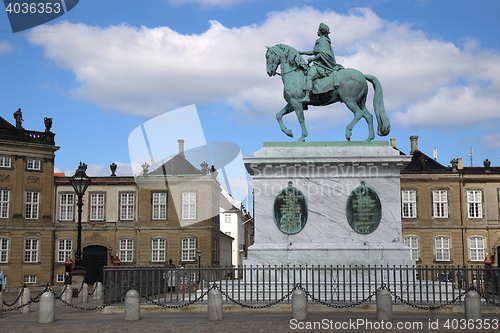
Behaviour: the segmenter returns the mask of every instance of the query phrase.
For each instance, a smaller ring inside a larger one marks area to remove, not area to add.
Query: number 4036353
[[[19,13],[26,14],[45,14],[43,13],[49,14],[53,13],[57,14],[61,12],[61,3],[49,3],[41,2],[39,3],[9,3],[5,10],[10,14],[12,13],[19,14]]]

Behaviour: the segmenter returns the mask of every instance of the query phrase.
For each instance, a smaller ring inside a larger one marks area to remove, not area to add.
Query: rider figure
[[[310,94],[312,90],[314,80],[319,77],[324,77],[335,71],[337,71],[344,68],[344,67],[336,63],[334,54],[331,45],[331,41],[328,36],[330,32],[329,28],[326,24],[322,23],[319,26],[317,33],[319,37],[315,43],[314,49],[312,51],[298,52],[302,55],[311,55],[315,56],[307,59],[308,63],[314,62],[314,65],[309,68],[306,79],[305,92],[306,92],[305,97],[298,102],[305,103],[310,103]],[[338,88],[338,83],[336,80],[335,75],[332,75],[334,89]]]

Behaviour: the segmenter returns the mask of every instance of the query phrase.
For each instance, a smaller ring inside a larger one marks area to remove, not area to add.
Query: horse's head
[[[277,68],[280,63],[280,58],[278,54],[275,50],[276,46],[272,47],[267,47],[266,45],[267,49],[266,55],[267,65],[267,73],[269,76],[273,76],[277,74]]]

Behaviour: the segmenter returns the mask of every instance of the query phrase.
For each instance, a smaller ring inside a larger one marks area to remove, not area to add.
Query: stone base
[[[252,156],[244,158],[245,164],[254,181],[254,215],[255,243],[248,248],[248,260],[243,261],[243,265],[378,265],[415,265],[410,258],[409,248],[402,243],[400,171],[411,160],[411,156],[401,155],[399,151],[391,147],[388,141],[374,141],[370,142],[317,142],[295,143],[288,142],[264,143],[264,147]],[[362,181],[377,194],[381,204],[380,223],[373,232],[364,234],[354,230],[349,223],[346,213],[347,202],[351,193],[361,185]],[[300,231],[294,234],[283,233],[275,223],[274,203],[278,193],[288,186],[290,181],[296,189],[302,192],[307,201],[307,220]]]
[[[404,244],[394,243],[378,243],[373,245],[347,244],[293,244],[288,247],[282,244],[256,244],[249,248],[248,253],[248,259],[242,263],[247,266],[252,265],[275,265],[279,266],[296,265],[309,266],[313,265],[340,266],[369,266],[379,265],[388,266],[399,265],[406,266],[414,266],[414,261],[410,260],[408,248]]]

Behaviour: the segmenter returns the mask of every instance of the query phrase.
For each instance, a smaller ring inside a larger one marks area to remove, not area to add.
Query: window
[[[72,253],[72,241],[70,240],[59,240],[58,243],[58,262],[65,262],[68,257],[71,257]]]
[[[135,194],[133,193],[121,193],[120,198],[120,220],[133,220],[134,218],[134,208]]]
[[[24,275],[24,283],[36,283],[37,281],[37,275]]]
[[[123,239],[121,240],[120,241],[119,254],[119,258],[121,262],[132,262],[133,260],[133,240],[131,239]]]
[[[11,166],[11,158],[9,157],[0,156],[0,167],[5,168],[10,168]]]
[[[418,239],[417,237],[405,237],[404,240],[404,244],[410,248],[411,258],[413,260],[418,261],[419,259]]]
[[[152,219],[155,220],[166,220],[167,204],[167,193],[165,192],[159,192],[157,193],[153,193],[152,196]]]
[[[402,190],[402,217],[405,218],[415,218],[417,217],[416,210],[416,191],[414,190]]]
[[[182,261],[195,261],[196,259],[196,239],[194,238],[185,238],[183,239],[182,240]]]
[[[9,259],[9,239],[5,238],[0,238],[0,263],[7,263]]]
[[[196,202],[197,198],[196,197],[197,193],[195,192],[183,192],[182,195],[182,219],[196,219]]]
[[[73,212],[74,194],[70,193],[64,193],[60,194],[60,220],[71,221],[73,220]]]
[[[470,218],[481,218],[482,216],[482,198],[481,191],[479,190],[471,190],[467,191],[467,195],[468,217]]]
[[[10,191],[8,190],[0,190],[0,218],[8,218],[9,216],[10,193]]]
[[[38,239],[25,239],[25,243],[24,260],[26,262],[38,262]]]
[[[41,161],[36,159],[28,159],[27,162],[27,169],[30,170],[41,170]]]
[[[450,261],[450,241],[448,237],[438,237],[434,239],[436,240],[435,241],[436,261]]]
[[[472,261],[483,261],[485,258],[485,239],[482,237],[472,237],[469,239],[470,259]]]
[[[56,282],[60,283],[64,283],[64,274],[57,274],[57,278]]]
[[[104,220],[104,217],[105,193],[91,193],[90,196],[90,220],[96,221],[100,221]]]
[[[225,223],[231,223],[231,215],[229,214],[225,214]]]
[[[38,219],[39,196],[39,192],[33,192],[29,191],[27,192],[26,193],[26,197],[25,218],[27,219]]]
[[[447,190],[434,190],[433,193],[433,217],[436,218],[448,218],[448,203]]]
[[[152,243],[151,248],[152,251],[151,256],[151,260],[154,261],[165,261],[166,253],[166,240],[164,239],[152,239]]]

